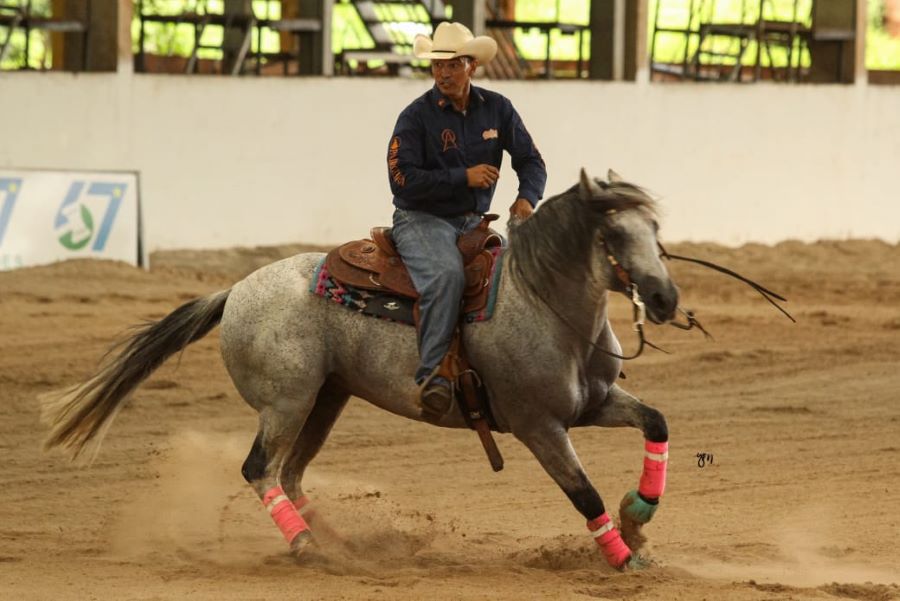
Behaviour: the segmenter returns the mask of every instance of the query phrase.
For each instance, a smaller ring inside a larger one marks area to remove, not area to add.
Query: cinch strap
[[[628,560],[631,556],[631,551],[622,539],[620,534],[608,514],[605,512],[600,516],[586,523],[592,536],[600,547],[605,558],[610,565],[616,568],[622,567]]]
[[[638,491],[643,498],[651,500],[659,498],[663,493],[665,488],[668,453],[668,442],[655,442],[645,441],[645,453],[643,471],[640,480]]]
[[[277,486],[267,491],[263,497],[263,503],[275,523],[281,531],[286,540],[289,544],[302,532],[310,528],[304,519],[297,511],[294,506],[281,487]]]

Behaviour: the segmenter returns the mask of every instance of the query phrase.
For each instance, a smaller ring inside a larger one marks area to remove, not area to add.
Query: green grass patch
[[[884,26],[884,0],[868,0],[868,23],[865,65],[870,69],[900,70],[900,38],[889,36]],[[547,21],[580,24],[589,23],[590,0],[516,0],[516,20],[537,22]],[[576,60],[579,52],[578,36],[552,31],[549,36],[535,29],[521,29],[514,32],[515,43],[525,59],[542,60],[549,49],[551,58],[559,60]],[[336,54],[345,49],[365,49],[374,47],[375,43],[350,0],[341,0],[334,5],[332,29],[332,49]],[[159,24],[147,23],[144,32],[145,52],[164,55],[190,56],[194,45],[194,26],[186,24]],[[648,45],[653,38],[653,21],[658,9],[660,26],[687,29],[690,25],[689,0],[649,0]],[[754,0],[715,0],[707,3],[708,11],[704,18],[724,22],[754,23],[758,17],[758,2]],[[682,62],[686,52],[690,58],[697,49],[697,37],[660,33],[655,39],[655,56],[662,62]],[[145,10],[173,15],[188,11],[222,13],[225,0],[144,0]],[[47,69],[52,63],[49,34],[32,30],[28,39],[28,68]],[[25,65],[25,32],[17,29],[12,35],[9,48],[0,69],[17,69]],[[397,4],[385,7],[383,17],[427,21],[424,8]],[[767,19],[790,20],[794,15],[794,0],[769,0],[765,15]],[[280,19],[280,3],[273,0],[253,0],[253,9],[259,18]],[[261,42],[264,53],[280,51],[280,35],[264,29]],[[711,40],[711,49],[721,53],[736,53],[736,41],[725,38]],[[761,56],[763,67],[773,63],[781,65],[787,60],[787,48],[774,49],[771,59],[764,51]],[[221,44],[222,27],[208,26],[203,33],[202,43],[208,45]],[[51,14],[51,0],[31,0],[34,14],[46,16]],[[808,24],[812,0],[798,0],[798,19]],[[750,42],[741,60],[743,65],[756,64],[757,52],[755,42]],[[400,25],[395,30],[396,36],[408,38],[418,30],[413,25]],[[133,50],[138,51],[140,25],[136,16],[132,24]],[[585,32],[582,41],[582,57],[590,58],[590,32]],[[199,50],[200,58],[219,59],[222,53],[215,50]],[[6,40],[7,30],[0,27],[0,41]],[[809,65],[808,53],[800,54],[804,65]],[[734,64],[734,59],[720,59],[724,64]],[[254,33],[253,48],[261,41]]]

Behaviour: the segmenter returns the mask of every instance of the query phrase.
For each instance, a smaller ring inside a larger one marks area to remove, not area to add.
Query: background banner
[[[91,172],[0,169],[0,270],[44,264],[74,258],[99,258],[124,261],[134,265],[144,265],[141,244],[138,174],[131,172]]]

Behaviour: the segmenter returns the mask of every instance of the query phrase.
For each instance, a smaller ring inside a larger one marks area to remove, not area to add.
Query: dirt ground
[[[900,598],[900,246],[871,241],[843,241],[734,248],[678,244],[669,250],[720,261],[788,296],[797,324],[791,324],[747,287],[685,263],[671,266],[687,306],[694,308],[716,340],[666,327],[649,328],[650,338],[672,353],[649,352],[627,366],[625,386],[667,415],[671,436],[669,485],[656,519],[646,528],[653,565],[645,571],[620,574],[606,566],[586,531],[583,520],[524,448],[508,435],[497,437],[508,467],[497,475],[491,471],[473,432],[440,430],[389,415],[354,399],[308,475],[308,492],[340,540],[320,531],[318,547],[296,562],[239,472],[256,430],[255,416],[235,392],[219,358],[215,332],[163,367],[139,391],[117,419],[95,464],[89,468],[74,466],[57,454],[42,455],[37,395],[78,382],[92,371],[110,342],[136,321],[160,318],[187,299],[223,288],[254,268],[300,249],[296,247],[155,253],[150,272],[110,262],[76,261],[0,274],[0,600],[112,599],[117,600],[434,599],[797,600],[852,599],[870,601]],[[587,429],[574,431],[574,443],[592,479],[610,507],[638,483],[643,441],[638,431]],[[633,347],[626,304],[616,301],[613,322],[628,348]],[[698,453],[713,455],[700,468]]]

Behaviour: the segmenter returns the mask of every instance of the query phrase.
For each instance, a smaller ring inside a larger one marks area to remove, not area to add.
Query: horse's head
[[[592,179],[582,170],[580,183],[541,204],[533,216],[510,229],[510,268],[528,295],[546,304],[573,304],[580,291],[588,292],[587,302],[597,302],[599,294],[612,290],[630,294],[629,288],[634,284],[647,309],[648,316],[654,323],[662,323],[673,319],[678,303],[678,292],[660,259],[656,236],[658,228],[653,200],[639,187],[625,182],[611,171],[609,182]],[[594,282],[597,286],[585,286],[585,282]]]
[[[635,286],[646,307],[648,316],[654,323],[664,323],[674,318],[678,303],[679,293],[661,260],[657,241],[658,223],[653,200],[639,187],[624,181],[610,169],[608,182],[593,179],[582,169],[578,192],[579,198],[587,204],[596,227],[595,248],[599,269],[604,270],[610,289],[630,294],[629,286]]]

